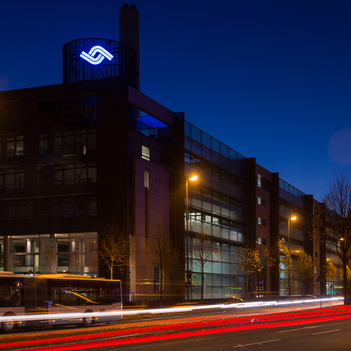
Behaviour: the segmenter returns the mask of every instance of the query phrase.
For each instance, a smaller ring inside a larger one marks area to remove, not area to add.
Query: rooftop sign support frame
[[[63,83],[66,83],[112,77],[121,76],[129,76],[129,85],[135,88],[137,87],[138,74],[136,67],[137,54],[133,49],[128,46],[117,41],[99,38],[84,38],[71,41],[67,43],[63,46]]]

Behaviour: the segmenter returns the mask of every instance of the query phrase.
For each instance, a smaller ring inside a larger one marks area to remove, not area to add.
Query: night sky
[[[141,91],[174,112],[184,111],[187,120],[246,157],[256,157],[257,163],[273,172],[279,172],[280,177],[307,194],[312,194],[320,201],[334,169],[344,168],[351,174],[351,65],[351,0],[279,0],[275,1],[249,0],[184,1],[136,0],[127,4],[135,4],[140,14],[140,73]],[[74,39],[94,37],[118,40],[118,12],[124,1],[33,0],[27,1],[1,1],[0,91],[62,83],[62,45]]]

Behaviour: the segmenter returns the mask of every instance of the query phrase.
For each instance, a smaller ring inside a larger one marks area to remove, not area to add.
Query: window
[[[80,164],[63,166],[55,166],[53,175],[54,177],[54,185],[69,184],[97,183],[97,172],[95,163],[83,164],[84,163]]]
[[[318,252],[314,252],[313,255],[314,257],[318,258]]]
[[[142,158],[148,161],[150,161],[150,149],[148,147],[142,146]]]
[[[8,124],[12,124],[23,120],[23,107],[21,104],[15,103],[13,104],[11,103],[6,106],[5,112],[7,116],[7,122]]]
[[[266,225],[266,219],[260,218],[262,217],[257,217],[257,224],[262,225]]]
[[[167,168],[170,167],[170,158],[163,154],[160,154],[160,163],[162,166]]]
[[[42,184],[49,184],[50,180],[50,167],[46,166],[42,166],[44,167],[37,167],[37,183]]]
[[[257,185],[258,187],[262,187],[262,178],[260,174],[257,174]]]
[[[148,171],[144,171],[144,187],[147,189],[149,189],[149,173]]]
[[[263,238],[256,237],[256,243],[260,245],[267,245],[267,239]]]
[[[201,221],[201,213],[189,212],[189,221],[192,222]]]
[[[76,157],[83,157],[94,158],[96,155],[96,132],[95,128],[90,130],[83,130],[66,132],[62,133],[55,133],[53,137],[53,154],[62,154],[65,158]],[[45,150],[45,141],[41,139],[40,144],[40,150]]]
[[[264,206],[266,206],[266,200],[258,196],[257,199],[257,204]]]
[[[0,171],[0,189],[6,189],[23,188],[24,182],[24,173],[23,169],[12,169],[4,171]]]
[[[39,151],[40,155],[46,155],[48,151],[48,136],[46,135],[40,135],[39,144]]]
[[[16,136],[18,137],[8,138],[7,138],[5,142],[6,146],[6,156],[8,157],[19,156],[23,156],[24,154],[24,143],[23,136]]]

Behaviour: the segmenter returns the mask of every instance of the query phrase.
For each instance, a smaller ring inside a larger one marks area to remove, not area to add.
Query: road
[[[351,350],[350,322],[351,318],[351,306],[330,305],[322,309],[309,305],[313,309],[308,309],[307,305],[257,308],[248,310],[240,309],[224,311],[220,313],[210,312],[168,317],[163,316],[135,321],[122,321],[116,325],[102,326],[96,326],[87,329],[77,328],[66,328],[60,332],[48,329],[39,331],[25,330],[14,333],[5,349],[27,350],[30,346],[35,351],[37,346],[42,350],[73,350],[165,350],[169,351],[178,350],[231,350],[235,349],[260,351],[271,350],[287,351],[292,350]],[[7,339],[0,345],[4,350]],[[1,335],[0,340],[5,336]]]
[[[186,323],[200,321],[223,318],[233,318],[245,316],[253,316],[292,311],[297,311],[307,309],[309,308],[314,309],[321,307],[329,307],[342,305],[342,301],[330,301],[332,302],[315,303],[308,303],[293,305],[267,306],[263,307],[243,308],[237,309],[235,308],[221,309],[211,311],[201,310],[196,313],[191,312],[172,317],[161,315],[154,317],[143,319],[137,319],[135,320],[126,318],[119,320],[117,324],[112,324],[108,325],[98,324],[92,329],[99,329],[101,330],[113,327],[131,328],[155,325]],[[44,334],[48,335],[57,333],[56,329],[35,330],[19,328],[20,329],[13,334],[19,336],[34,335],[40,335]],[[63,329],[66,331],[70,331],[74,332],[79,331],[87,331],[86,328],[68,327]],[[7,337],[9,335],[0,333],[0,340]]]
[[[174,339],[163,341],[149,342],[146,344],[125,345],[112,348],[108,348],[108,350],[124,350],[133,351],[142,350],[159,351],[157,350],[178,351],[182,350],[191,351],[219,351],[232,350],[255,351],[288,351],[305,350],[312,351],[316,350],[321,351],[325,350],[332,351],[346,351],[351,350],[351,319],[344,320],[311,324],[297,327],[285,327],[224,333],[214,334],[198,337],[181,337]]]

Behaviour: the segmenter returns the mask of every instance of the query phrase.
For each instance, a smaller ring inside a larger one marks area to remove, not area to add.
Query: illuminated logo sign
[[[109,60],[110,62],[113,57],[113,55],[111,54],[101,46],[95,46],[90,49],[89,53],[87,53],[83,51],[80,55],[81,58],[94,65],[97,65],[101,63],[105,58]]]

